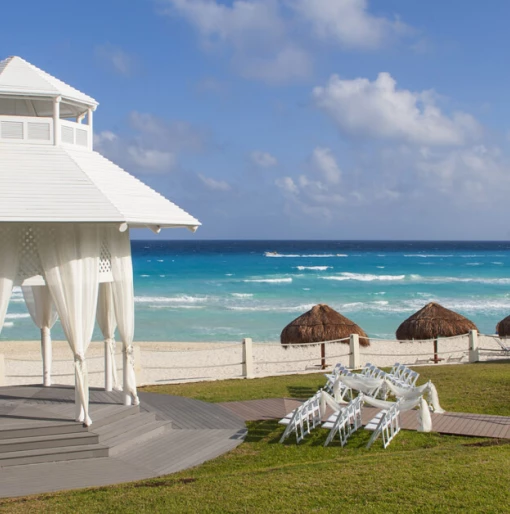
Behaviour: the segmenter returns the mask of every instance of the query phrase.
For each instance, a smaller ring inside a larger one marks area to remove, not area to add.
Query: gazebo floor
[[[61,490],[106,485],[154,477],[174,472],[194,466],[227,452],[241,443],[246,433],[245,423],[239,416],[220,406],[180,397],[140,392],[140,406],[123,407],[121,393],[90,389],[90,415],[94,423],[88,428],[74,421],[74,388],[67,386],[53,386],[49,388],[34,385],[0,387],[0,497],[9,497]]]

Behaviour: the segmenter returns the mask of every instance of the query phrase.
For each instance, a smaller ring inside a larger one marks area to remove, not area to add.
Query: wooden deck
[[[74,388],[65,386],[46,388],[39,386],[0,387],[0,497],[10,497],[62,490],[106,485],[154,477],[179,471],[199,464],[231,450],[242,442],[246,434],[245,421],[254,420],[280,419],[297,406],[301,400],[285,398],[211,404],[186,398],[140,392],[141,405],[137,407],[122,406],[120,393],[107,393],[96,388],[90,390],[90,409],[93,425],[88,428],[74,421]],[[501,438],[510,438],[510,417],[455,413],[446,413],[442,415],[432,414],[433,430],[445,434]],[[401,414],[401,428],[413,430],[417,429],[416,411]],[[367,407],[362,410],[364,425],[377,413],[377,409]]]
[[[159,476],[191,467],[231,450],[244,440],[246,429],[244,421],[234,413],[220,406],[180,397],[146,393],[140,393],[140,407],[124,407],[119,394],[90,389],[90,414],[94,424],[88,428],[74,421],[74,388],[63,386],[44,388],[40,386],[0,387],[0,497],[21,496],[38,493],[112,484]]]
[[[510,439],[510,417],[450,412],[443,414],[432,414],[433,431],[444,434],[466,436],[502,438]],[[246,421],[251,421],[267,419],[280,419],[293,410],[299,404],[300,400],[285,398],[274,398],[276,399],[254,400],[239,402],[228,402],[220,404]],[[401,414],[401,428],[411,430],[417,430],[418,424],[416,415],[417,411],[409,411]],[[362,413],[362,421],[365,425],[380,409],[364,406]]]

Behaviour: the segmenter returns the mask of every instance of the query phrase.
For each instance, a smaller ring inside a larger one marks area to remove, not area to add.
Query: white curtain
[[[115,360],[115,351],[116,347],[115,338],[115,330],[117,325],[115,315],[112,286],[111,283],[101,283],[99,286],[99,292],[96,318],[103,335],[105,342],[105,390],[111,391],[112,389],[119,390],[116,365]]]
[[[88,412],[88,378],[85,354],[90,343],[94,325],[98,293],[100,242],[99,226],[94,224],[56,224],[42,227],[37,241],[38,250],[45,280],[50,292],[68,342],[74,354],[75,378],[76,420],[88,425],[92,424]]]
[[[12,292],[12,287],[18,271],[19,259],[19,230],[16,224],[1,224],[0,227],[0,332],[2,330],[9,302]]]
[[[55,307],[51,298],[50,292],[48,286],[23,286],[22,289],[25,301],[31,317],[34,323],[41,330],[41,351],[43,363],[43,382],[44,386],[51,386],[52,351],[51,344],[51,329],[54,325],[58,317]]]
[[[397,397],[413,400],[427,393],[430,404],[435,413],[441,414],[445,412],[440,405],[437,390],[433,383],[430,381],[425,384],[408,389],[409,388],[403,388],[393,383],[389,380],[387,380],[386,385],[391,392]]]
[[[133,276],[129,231],[120,232],[117,226],[111,226],[108,230],[107,242],[111,256],[111,264],[113,279],[112,285],[115,313],[119,334],[123,344],[123,360],[124,368],[123,379],[124,403],[129,406],[132,402],[137,406],[139,402],[136,387],[136,378],[134,366],[134,353],[133,349],[134,329],[134,299]]]

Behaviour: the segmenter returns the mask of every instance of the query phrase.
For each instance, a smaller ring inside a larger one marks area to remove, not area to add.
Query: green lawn
[[[356,433],[342,450],[337,443],[327,448],[322,447],[327,431],[319,430],[297,447],[292,440],[282,446],[277,442],[283,430],[275,421],[249,423],[249,433],[245,443],[229,453],[193,469],[158,479],[124,485],[0,501],[0,511],[20,513],[41,512],[137,512],[268,513],[335,512],[392,513],[427,512],[506,512],[510,503],[510,441],[458,437],[402,431],[386,451],[378,442],[369,451],[364,448],[370,434],[362,430]],[[442,405],[448,410],[510,415],[510,363],[420,367],[421,376],[436,383]],[[325,382],[320,375],[297,375],[288,377],[153,387],[145,390],[184,395],[210,401],[222,401],[285,396],[306,397]]]

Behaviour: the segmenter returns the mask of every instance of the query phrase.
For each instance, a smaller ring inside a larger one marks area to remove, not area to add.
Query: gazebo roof
[[[56,97],[61,96],[65,99],[83,104],[87,106],[95,107],[99,104],[91,97],[70,86],[19,57],[15,56],[6,59],[0,62],[0,94],[18,96],[18,95],[42,97]]]
[[[199,221],[127,172],[98,153],[78,146],[58,145],[2,144],[0,146],[0,222],[113,222],[126,223],[133,227],[186,227],[194,230],[200,225]]]

